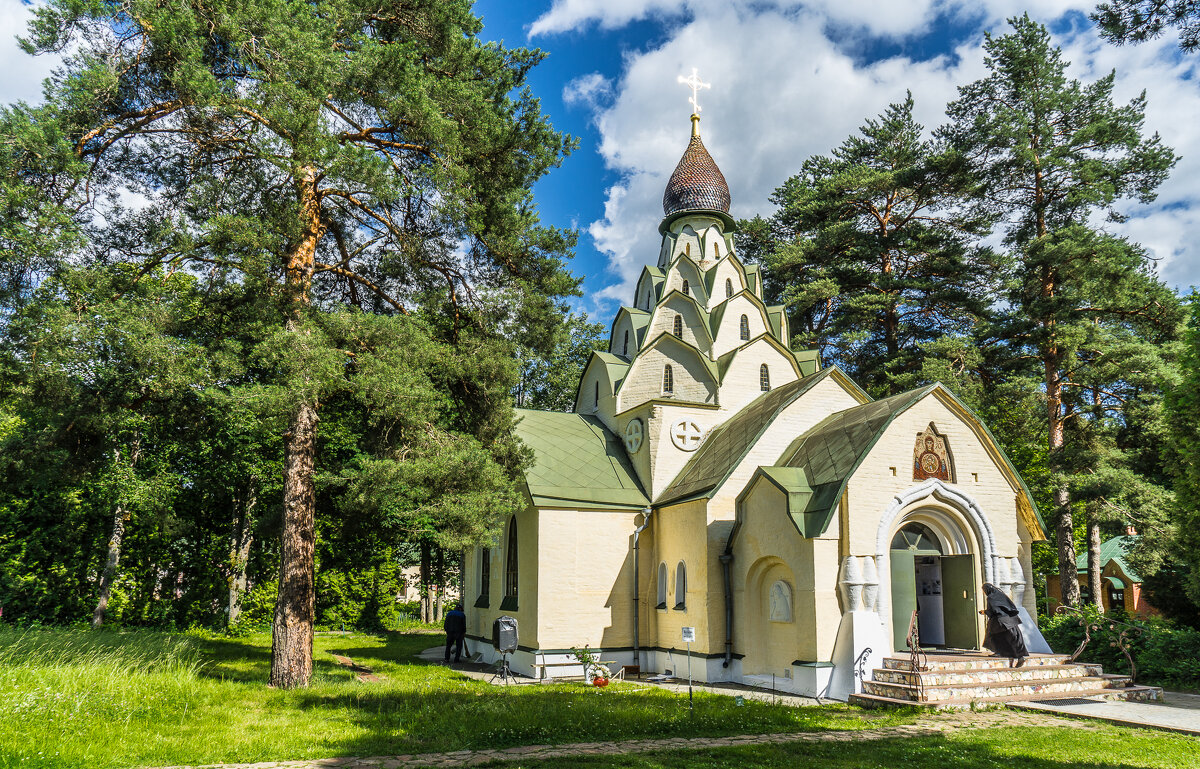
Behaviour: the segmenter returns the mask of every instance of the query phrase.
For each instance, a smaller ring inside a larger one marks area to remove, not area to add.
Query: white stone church
[[[520,648],[511,658],[514,671],[539,676],[585,643],[619,664],[684,676],[689,660],[682,629],[695,628],[689,665],[697,681],[732,681],[842,699],[855,690],[854,667],[875,668],[882,657],[902,651],[916,608],[922,645],[978,650],[982,636],[983,581],[998,584],[1030,613],[1035,612],[1029,546],[1047,536],[1028,490],[985,426],[950,392],[938,384],[875,401],[836,366],[823,368],[815,352],[791,350],[784,308],[765,304],[761,270],[741,263],[734,246],[729,189],[699,135],[699,118],[693,114],[692,137],[666,188],[658,258],[643,269],[631,302],[616,313],[607,351],[593,353],[580,380],[574,413],[521,411],[520,436],[537,456],[526,476],[528,505],[510,520],[496,545],[467,554],[464,596],[471,650],[497,658],[489,643],[492,620],[505,613],[519,622]]]

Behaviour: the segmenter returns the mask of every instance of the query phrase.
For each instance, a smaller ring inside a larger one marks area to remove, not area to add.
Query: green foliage
[[[335,629],[346,627],[363,630],[391,630],[397,628],[402,616],[398,599],[404,590],[400,564],[383,557],[372,567],[361,566],[351,570],[320,569],[317,580],[317,621],[319,625]]]
[[[604,350],[608,345],[608,331],[602,323],[589,323],[586,314],[570,314],[554,337],[552,350],[542,355],[532,349],[522,357],[520,382],[516,394],[517,408],[557,411],[569,411],[574,408],[579,384],[584,368],[593,350]]]
[[[1131,634],[1127,644],[1138,670],[1137,679],[1139,683],[1171,687],[1200,688],[1200,630],[1181,626],[1169,621],[1160,619],[1136,620],[1123,614],[1112,618],[1142,630],[1141,635]],[[1081,657],[1081,661],[1101,664],[1107,673],[1130,673],[1130,666],[1115,642],[1125,627],[1117,622],[1109,622],[1107,617],[1089,605],[1083,609],[1088,622],[1099,625],[1099,629],[1091,632],[1091,640]],[[1077,617],[1065,613],[1039,619],[1039,627],[1053,650],[1059,653],[1073,653],[1083,639],[1083,626]]]
[[[1170,26],[1179,30],[1179,47],[1186,52],[1195,51],[1200,45],[1200,8],[1191,0],[1111,0],[1100,3],[1090,16],[1097,24],[1104,38],[1119,45],[1129,42],[1138,43],[1157,38]]]
[[[1167,413],[1165,421],[1169,426],[1170,446],[1168,457],[1175,474],[1175,504],[1170,517],[1170,527],[1165,533],[1151,532],[1154,541],[1167,551],[1170,564],[1193,606],[1200,606],[1200,536],[1200,293],[1193,291],[1188,301],[1190,317],[1180,358],[1180,376],[1166,395]]]

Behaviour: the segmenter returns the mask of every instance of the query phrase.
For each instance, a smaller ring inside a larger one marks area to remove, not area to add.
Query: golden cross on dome
[[[692,91],[692,95],[689,101],[693,108],[693,114],[697,115],[701,112],[701,108],[698,103],[698,90],[711,88],[711,84],[702,82],[698,76],[698,69],[693,67],[691,76],[685,78],[683,75],[678,76],[677,81],[690,87]]]

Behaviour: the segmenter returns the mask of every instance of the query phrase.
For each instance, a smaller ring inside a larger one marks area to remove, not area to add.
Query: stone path
[[[563,759],[577,756],[612,755],[670,750],[695,750],[768,744],[860,742],[901,737],[927,736],[961,729],[1009,726],[1039,727],[1054,726],[1079,729],[1079,723],[1047,715],[998,711],[938,713],[921,718],[916,724],[872,729],[788,733],[705,738],[677,738],[592,742],[557,745],[531,745],[500,749],[367,757],[348,757],[313,760],[282,761],[245,764],[221,764],[192,767],[167,767],[163,769],[324,769],[330,767],[349,769],[414,769],[418,767],[471,767],[486,764],[525,760]]]
[[[1099,700],[1070,702],[1049,701],[1017,703],[1009,703],[1009,707],[1024,711],[1045,712],[1099,720],[1125,726],[1151,728],[1195,735],[1200,735],[1200,695],[1166,692],[1161,702],[1137,702]]]
[[[355,674],[355,678],[362,682],[379,682],[383,680],[380,676],[374,674],[371,668],[356,663],[350,658],[342,655],[332,654],[336,663],[347,668]]]

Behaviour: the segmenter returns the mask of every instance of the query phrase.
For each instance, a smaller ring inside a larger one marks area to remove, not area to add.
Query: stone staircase
[[[1009,659],[978,652],[930,654],[922,658],[923,668],[916,671],[909,656],[884,658],[884,668],[874,669],[871,680],[863,680],[863,693],[850,695],[850,702],[867,707],[896,706],[919,706],[939,708],[961,708],[979,704],[1060,699],[1098,698],[1143,701],[1159,700],[1162,692],[1161,688],[1132,685],[1128,676],[1104,674],[1099,665],[1069,662],[1069,655],[1032,654],[1021,668],[1011,668]]]

